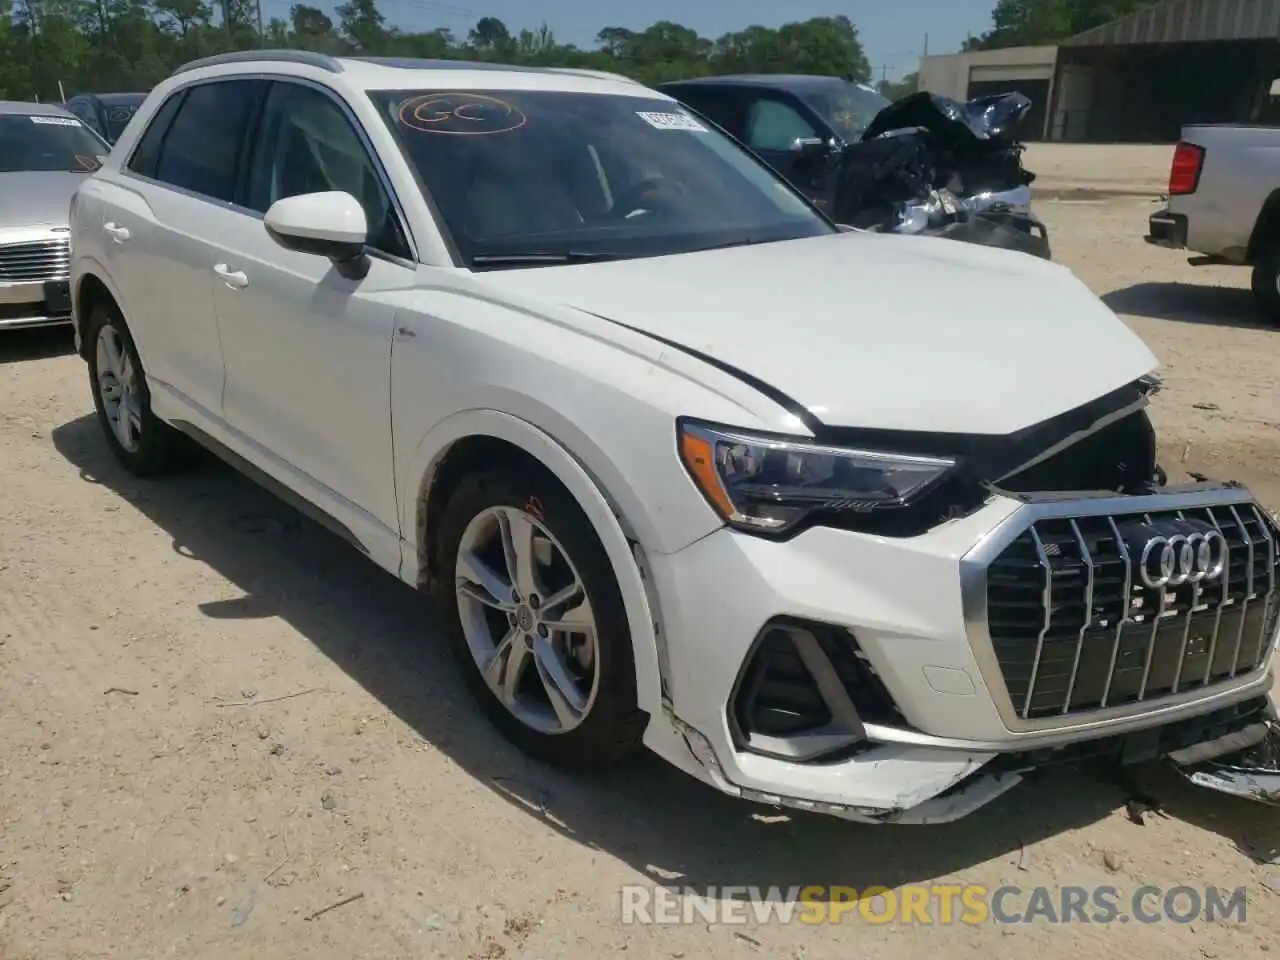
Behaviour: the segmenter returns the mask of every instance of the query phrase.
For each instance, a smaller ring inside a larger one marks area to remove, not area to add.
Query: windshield
[[[0,114],[0,172],[47,171],[96,171],[109,152],[109,147],[77,119],[69,116],[9,114]]]
[[[879,112],[890,105],[891,101],[867,86],[848,82],[826,85],[809,90],[798,90],[797,95],[831,126],[838,136],[849,143],[857,142]]]
[[[419,91],[375,91],[370,94],[429,193],[465,263],[474,267],[517,266],[578,260],[653,256],[726,246],[787,240],[836,232],[835,228],[763,165],[723,135],[706,127],[672,101],[654,98],[546,91],[427,92]]]

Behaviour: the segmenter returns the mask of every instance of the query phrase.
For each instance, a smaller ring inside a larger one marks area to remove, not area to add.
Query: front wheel
[[[448,501],[440,529],[437,597],[473,694],[504,736],[529,755],[568,769],[587,770],[603,769],[626,757],[640,741],[645,719],[637,704],[631,637],[620,591],[609,560],[588,520],[571,496],[554,480],[535,470],[501,471],[466,479]]]

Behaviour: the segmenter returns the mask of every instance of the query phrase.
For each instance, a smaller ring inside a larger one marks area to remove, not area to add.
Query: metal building
[[[1058,51],[1057,46],[1036,46],[972,52],[921,58],[920,89],[961,100],[992,94],[1014,91],[1024,94],[1032,100],[1033,108],[1023,128],[1025,137],[1030,140],[1043,138],[1047,129],[1048,109],[1055,75]]]
[[[1086,142],[1171,142],[1177,139],[1182,124],[1192,122],[1255,122],[1272,120],[1278,106],[1270,96],[1272,81],[1280,77],[1280,0],[1162,0],[1135,13],[1066,40],[1056,48],[1016,48],[923,59],[921,67],[921,88],[959,98],[992,92],[979,76],[983,70],[1002,69],[1009,87],[1031,95],[1039,114],[1030,125],[1044,139]],[[1052,78],[1043,89],[1044,60],[1053,60]]]

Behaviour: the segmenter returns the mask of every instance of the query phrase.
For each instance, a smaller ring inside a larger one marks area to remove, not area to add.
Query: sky
[[[927,38],[930,53],[954,53],[969,34],[980,34],[989,28],[993,0],[711,0],[475,0],[380,0],[379,5],[390,22],[408,31],[444,26],[463,37],[480,16],[491,15],[503,20],[510,29],[536,28],[545,20],[560,41],[584,47],[593,46],[595,36],[605,25],[641,29],[658,20],[673,20],[711,38],[753,24],[776,27],[784,23],[819,16],[847,15],[856,26],[877,80],[884,74],[893,80],[916,69]],[[287,17],[288,0],[263,0],[264,15]]]

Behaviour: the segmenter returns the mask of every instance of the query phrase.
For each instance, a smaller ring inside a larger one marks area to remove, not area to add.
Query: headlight
[[[679,427],[679,448],[682,459],[696,485],[728,524],[752,532],[782,533],[816,512],[871,512],[880,508],[904,506],[935,486],[956,464],[950,459],[828,447],[805,440],[764,436],[705,424],[682,422]]]

